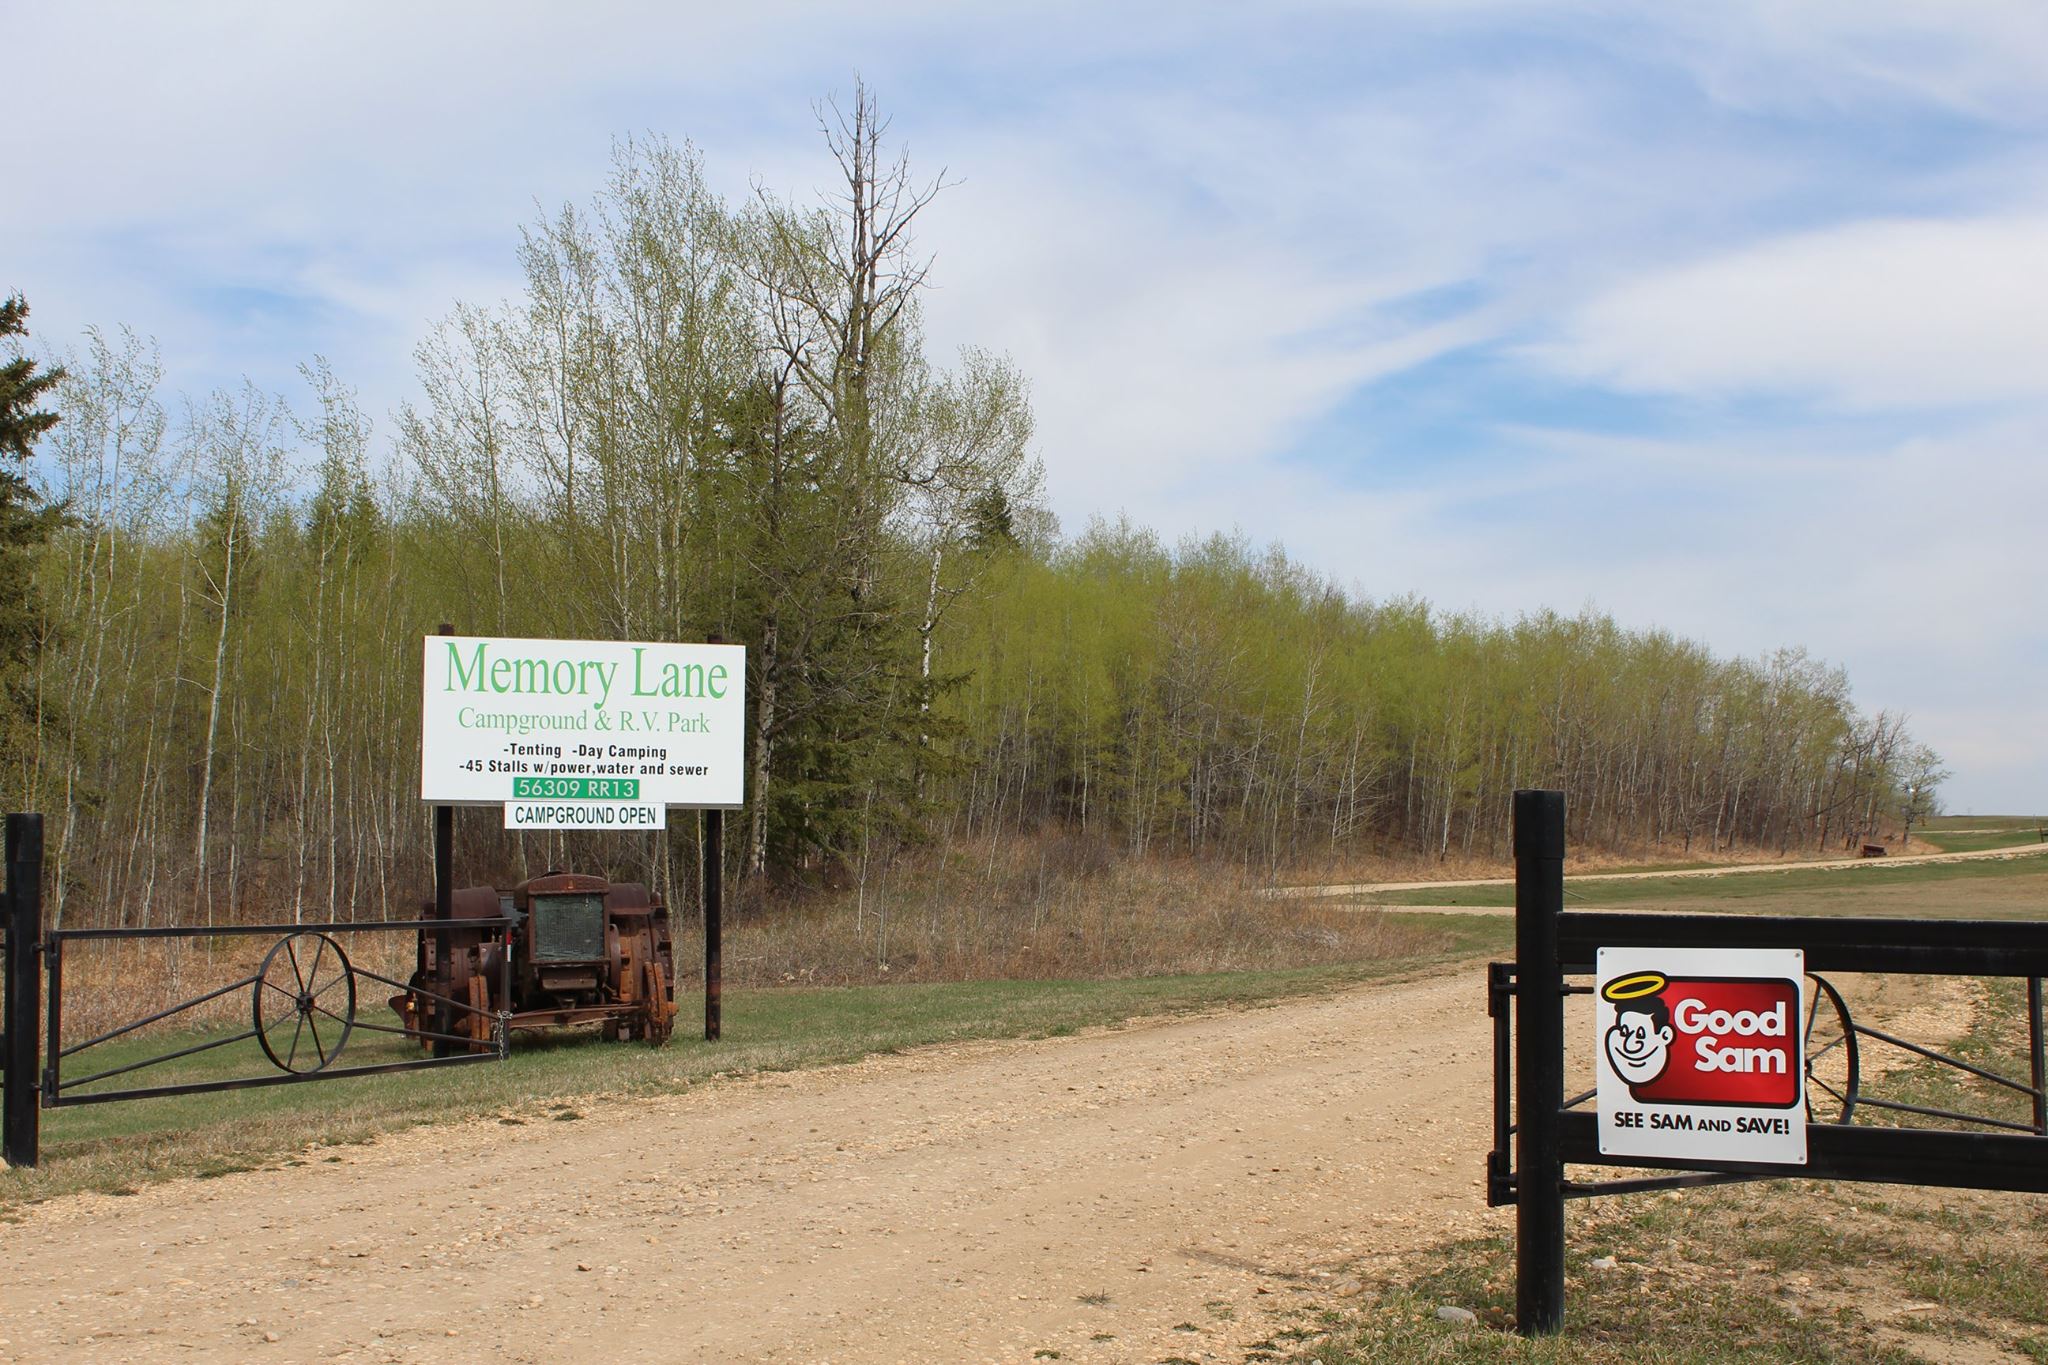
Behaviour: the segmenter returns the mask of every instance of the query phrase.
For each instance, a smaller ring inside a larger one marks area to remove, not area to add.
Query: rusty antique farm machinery
[[[475,1051],[492,1045],[492,1030],[501,1014],[508,1029],[531,1029],[596,1023],[606,1037],[663,1042],[674,1024],[674,970],[667,907],[639,883],[613,883],[597,877],[552,871],[508,889],[472,887],[452,891],[449,927],[420,930],[417,965],[407,990],[389,1001],[409,1030],[439,1037],[428,1045],[441,1054],[462,1048],[452,1037],[473,1037]],[[430,901],[423,906],[422,920],[439,919]],[[510,999],[500,998],[507,980]]]

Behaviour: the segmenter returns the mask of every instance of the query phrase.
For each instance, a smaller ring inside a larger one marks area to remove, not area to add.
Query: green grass
[[[2048,824],[2048,815],[1944,815],[1926,819],[1917,827],[1932,831],[1975,829],[1979,830],[2004,829],[2033,832]]]
[[[1500,953],[1512,938],[1506,922],[1478,917],[1400,916],[1426,923],[1432,948],[1423,955],[1375,962],[1281,970],[1103,980],[1006,981],[727,992],[720,1043],[702,1041],[698,996],[686,1000],[675,1037],[664,1047],[601,1043],[589,1032],[517,1036],[511,1059],[381,1076],[67,1108],[44,1112],[41,1168],[0,1172],[0,1215],[21,1204],[77,1190],[122,1191],[149,1179],[220,1174],[272,1162],[316,1159],[315,1146],[360,1141],[418,1124],[493,1115],[518,1123],[542,1120],[586,1097],[671,1092],[729,1074],[834,1064],[930,1044],[976,1039],[1057,1036],[1146,1016],[1251,1006],[1345,987],[1481,953]],[[249,1042],[108,1081],[110,1087],[274,1073]],[[173,1050],[205,1035],[158,1035],[143,1041],[117,1040],[66,1061],[71,1078]],[[337,1066],[416,1056],[397,1039],[357,1033]],[[382,1003],[363,1002],[358,1017],[392,1022]]]
[[[1475,1239],[1441,1248],[1411,1284],[1387,1290],[1353,1317],[1339,1319],[1311,1354],[1325,1365],[1376,1365],[1380,1362],[1653,1362],[1657,1365],[1720,1365],[1721,1361],[1907,1364],[1920,1358],[1885,1343],[1857,1317],[1803,1312],[1762,1276],[1737,1274],[1740,1245],[1722,1242],[1690,1257],[1685,1281],[1668,1275],[1671,1266],[1632,1258],[1605,1272],[1591,1269],[1594,1258],[1666,1242],[1673,1220],[1653,1205],[1613,1226],[1592,1227],[1579,1218],[1568,1252],[1566,1330],[1559,1338],[1529,1341],[1512,1334],[1515,1251],[1510,1237]],[[1440,1305],[1466,1306],[1479,1322],[1465,1326],[1437,1320]]]
[[[1496,956],[1505,953],[1512,954],[1515,939],[1512,921],[1498,916],[1427,913],[1404,914],[1396,907],[1389,907],[1384,911],[1394,924],[1436,929],[1443,945],[1438,954],[1445,958],[1484,954]]]
[[[2048,854],[2038,858],[1990,859],[1950,863],[1888,864],[1880,859],[1836,869],[1799,869],[1733,873],[1722,876],[1598,880],[1566,879],[1566,908],[1583,909],[1664,905],[1782,913],[1826,912],[1828,907],[1814,903],[1840,900],[1835,913],[1894,913],[1878,903],[1859,906],[1854,902],[1872,900],[1872,894],[1912,890],[1916,904],[1928,889],[1966,883],[1973,900],[1984,883],[2034,881],[2048,891]],[[1402,905],[1513,906],[1513,885],[1491,885],[1376,893],[1360,903],[1393,907]],[[2042,894],[2033,913],[2048,917],[2048,894]],[[1931,913],[1916,906],[1895,913]]]
[[[1950,833],[1939,830],[1917,831],[1912,846],[1899,851],[1905,853],[1929,851],[1951,853],[2035,845],[2041,842],[2036,826],[2021,828],[1987,829],[1968,829]]]

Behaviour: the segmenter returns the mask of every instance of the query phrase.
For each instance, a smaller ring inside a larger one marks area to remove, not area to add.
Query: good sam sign
[[[1596,1064],[1600,1152],[1611,1155],[1803,1165],[1806,1161],[1802,1005],[1803,953],[1796,950],[1614,948],[1597,950]]]
[[[741,646],[644,642],[574,641],[433,635],[425,638],[423,664],[422,799],[441,804],[505,805],[507,828],[645,829],[661,827],[667,807],[738,808],[743,794],[745,651]]]

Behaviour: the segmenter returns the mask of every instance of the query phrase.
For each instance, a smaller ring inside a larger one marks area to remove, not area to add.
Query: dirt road
[[[1148,1024],[1074,1038],[936,1048],[847,1067],[716,1082],[680,1096],[583,1104],[574,1122],[537,1111],[305,1155],[306,1164],[43,1204],[0,1232],[0,1357],[24,1359],[430,1359],[865,1362],[1030,1362],[1039,1351],[1069,1362],[1237,1361],[1315,1293],[1330,1298],[1329,1267],[1497,1224],[1481,1198],[1488,1076],[1482,971],[1469,969],[1248,1012]]]

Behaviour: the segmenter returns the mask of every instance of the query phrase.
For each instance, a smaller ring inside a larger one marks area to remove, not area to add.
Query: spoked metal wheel
[[[1851,1122],[1859,1096],[1860,1064],[1858,1041],[1847,1006],[1833,984],[1818,976],[1809,976],[1804,1047],[1807,1115],[1810,1122],[1845,1124]]]
[[[267,1057],[282,1071],[304,1074],[322,1070],[340,1053],[354,1026],[357,992],[352,968],[340,944],[326,934],[309,932],[287,935],[268,951],[253,987],[252,1012],[257,1039]]]

